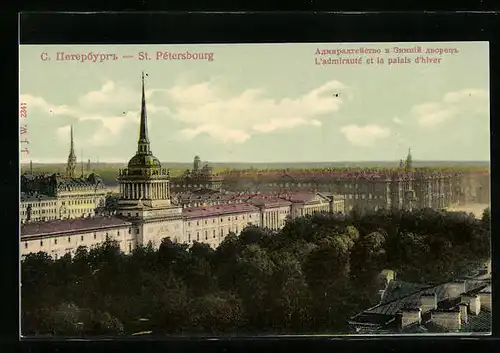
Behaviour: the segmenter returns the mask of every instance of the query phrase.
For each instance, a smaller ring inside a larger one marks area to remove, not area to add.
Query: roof
[[[430,287],[429,285],[412,283],[410,282],[405,282],[396,280],[392,280],[387,286],[385,290],[380,303],[387,303],[395,300],[400,299],[416,292],[419,292],[424,289]]]
[[[370,313],[376,313],[388,315],[394,315],[401,309],[405,307],[420,307],[420,298],[422,294],[436,294],[438,303],[448,298],[447,283],[439,284],[440,285],[425,287],[415,292],[404,297],[396,297],[393,301],[384,302],[364,311]],[[481,281],[465,281],[465,291],[470,292],[479,288],[483,288],[486,285]]]
[[[46,235],[52,235],[77,232],[86,231],[90,231],[103,228],[109,228],[132,225],[133,224],[120,218],[112,216],[95,216],[97,217],[81,218],[62,220],[56,220],[36,222],[26,223],[21,225],[21,238],[28,237]]]
[[[467,315],[468,319],[466,323],[462,321],[460,330],[458,332],[466,333],[477,332],[491,332],[492,328],[492,318],[491,311],[482,309],[478,315],[469,314]],[[404,328],[403,333],[444,333],[449,331],[429,320],[424,320],[424,322],[420,324],[416,323],[410,325]]]
[[[317,193],[291,193],[286,195],[285,196],[284,194],[282,198],[290,201],[294,203],[307,203],[312,201],[319,196],[322,200],[323,197]]]
[[[254,197],[246,201],[250,204],[258,207],[261,206],[266,208],[285,207],[289,207],[292,203],[289,201],[277,198],[270,198]]]
[[[183,209],[183,216],[188,219],[199,218],[212,217],[221,215],[246,213],[253,212],[258,212],[259,210],[257,207],[244,203],[240,204],[226,204],[211,206],[204,207],[190,208]]]
[[[39,193],[35,193],[21,192],[20,197],[21,202],[28,202],[43,201],[56,200],[57,198],[55,197]]]

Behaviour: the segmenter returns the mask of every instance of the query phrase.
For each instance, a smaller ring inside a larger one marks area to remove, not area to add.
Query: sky
[[[141,71],[148,73],[145,79],[149,133],[153,154],[163,162],[191,162],[195,154],[210,162],[291,162],[398,161],[411,149],[414,160],[489,161],[489,55],[487,42],[445,42],[439,43],[354,43],[262,44],[116,45],[74,46],[20,45],[20,103],[26,103],[27,117],[20,122],[27,125],[26,139],[29,143],[29,154],[21,153],[21,162],[50,163],[65,162],[69,153],[70,125],[73,125],[75,149],[77,160],[126,163],[136,152],[139,127],[141,92]],[[118,59],[93,62],[74,55],[75,60],[58,60],[58,52],[69,54],[103,53],[116,55]],[[193,54],[213,53],[212,60],[165,60],[169,53],[188,53]],[[381,54],[337,53],[336,49],[381,49]],[[401,53],[413,47],[441,49],[438,53]],[[330,59],[361,59],[362,64],[326,64]],[[440,58],[440,63],[414,63],[418,56]],[[148,52],[149,59],[141,60],[140,52]],[[377,57],[383,59],[384,63],[377,63]],[[403,63],[406,56],[412,63]]]

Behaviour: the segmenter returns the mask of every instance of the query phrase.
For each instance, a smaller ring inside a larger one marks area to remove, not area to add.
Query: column
[[[147,184],[146,187],[146,198],[149,199],[150,199],[150,184]]]

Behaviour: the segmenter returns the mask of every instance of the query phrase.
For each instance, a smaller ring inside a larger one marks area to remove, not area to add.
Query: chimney
[[[435,311],[431,313],[431,322],[445,329],[452,331],[456,331],[460,330],[461,326],[461,313],[460,310],[462,309],[457,307],[452,310],[446,311]]]
[[[399,313],[401,314],[401,328],[403,329],[408,326],[415,323],[421,324],[421,309],[419,308],[402,308]]]
[[[480,313],[481,305],[481,301],[479,295],[469,295],[463,294],[461,299],[461,303],[469,304],[468,305],[469,309],[469,313],[473,315],[477,315]]]
[[[468,309],[469,305],[467,303],[463,303],[463,302],[459,304],[460,314],[462,323],[468,323]]]
[[[437,307],[437,298],[435,293],[424,293],[423,295],[422,293],[420,300],[422,312],[427,312],[431,310],[435,310]]]
[[[448,298],[455,298],[460,296],[461,294],[466,292],[465,284],[465,280],[458,280],[456,281],[450,282],[446,284],[445,289],[446,287],[446,294]]]
[[[491,311],[491,289],[487,288],[489,289],[485,289],[479,293],[480,303],[482,308],[487,310],[490,311]]]
[[[397,329],[397,332],[401,332],[403,329],[403,313],[401,312],[397,312],[395,316],[395,320]]]

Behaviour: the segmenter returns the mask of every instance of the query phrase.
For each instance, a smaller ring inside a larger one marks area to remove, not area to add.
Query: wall
[[[141,243],[146,246],[150,241],[154,249],[158,249],[163,239],[169,237],[172,241],[181,243],[184,242],[184,231],[183,227],[184,225],[182,219],[174,219],[170,220],[163,220],[153,221],[155,220],[141,222],[138,226],[140,230],[141,237]]]
[[[246,212],[244,213],[230,214],[220,215],[216,215],[209,217],[194,219],[196,218],[189,218],[184,221],[184,242],[191,244],[195,241],[204,242],[213,247],[217,247],[231,231],[238,235],[249,223],[260,226],[259,216],[260,216],[259,212]]]
[[[63,256],[67,253],[75,254],[76,249],[80,246],[85,246],[89,248],[93,246],[104,242],[107,235],[110,239],[118,241],[120,248],[123,252],[128,253],[135,248],[135,237],[131,226],[123,226],[105,229],[87,230],[70,234],[51,235],[42,237],[22,237],[20,245],[21,256],[31,253],[36,253],[42,251],[56,259]]]

